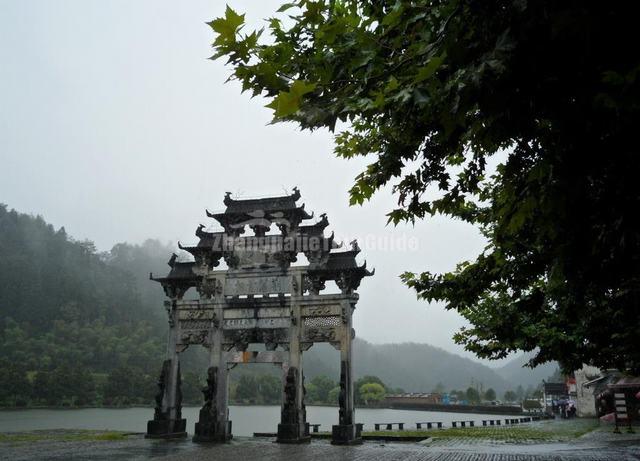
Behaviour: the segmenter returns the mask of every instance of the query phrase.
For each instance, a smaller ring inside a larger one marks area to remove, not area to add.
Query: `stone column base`
[[[204,423],[198,422],[195,425],[195,433],[192,439],[193,442],[206,443],[224,443],[230,441],[232,438],[232,421],[221,421],[219,422]]]
[[[332,439],[331,443],[335,445],[351,445],[362,444],[362,439],[361,435],[363,424],[352,424],[348,425],[332,425]]]
[[[308,428],[308,424],[305,425],[305,429],[301,435],[300,431],[300,425],[296,424],[278,424],[278,429],[276,443],[293,444],[298,444],[309,443],[311,439],[309,435]]]
[[[187,437],[186,426],[186,419],[179,419],[177,420],[149,420],[147,424],[147,432],[144,438],[156,438],[160,439],[181,438]]]

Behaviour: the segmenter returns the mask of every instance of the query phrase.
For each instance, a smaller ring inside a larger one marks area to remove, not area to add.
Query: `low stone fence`
[[[447,405],[439,403],[430,403],[429,399],[416,397],[391,397],[379,402],[372,403],[363,408],[375,408],[398,409],[462,413],[494,414],[497,415],[520,415],[525,416],[529,414],[524,412],[520,406],[493,405]]]

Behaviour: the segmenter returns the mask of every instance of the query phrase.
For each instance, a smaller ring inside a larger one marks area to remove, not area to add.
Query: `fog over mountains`
[[[41,218],[19,213],[0,205],[0,255],[4,263],[0,266],[0,339],[8,349],[16,353],[15,362],[23,364],[27,371],[41,369],[53,370],[65,364],[80,365],[94,373],[108,372],[122,362],[147,375],[152,382],[162,360],[166,330],[166,314],[163,304],[164,295],[160,286],[148,279],[150,270],[159,275],[167,270],[166,262],[172,250],[171,246],[150,239],[141,245],[117,244],[109,253],[98,253],[90,242],[78,242],[67,236],[63,229],[56,230]],[[500,368],[493,368],[425,343],[373,344],[357,337],[354,346],[355,378],[367,375],[377,375],[387,386],[411,392],[427,392],[440,388],[445,390],[464,389],[472,385],[485,389],[492,387],[500,397],[505,390],[535,386],[554,373],[556,364],[549,364],[532,370],[521,367],[528,359],[523,354]],[[303,354],[306,379],[323,374],[338,380],[340,362],[339,353],[328,344],[318,344]],[[207,364],[206,354],[194,348],[185,355],[184,370],[204,375]],[[132,338],[132,331],[142,336],[129,346],[123,348],[123,338]],[[45,364],[41,359],[44,349],[51,356]],[[105,324],[114,337],[106,341]],[[138,347],[143,341],[151,341],[143,351]],[[96,343],[89,339],[94,336],[101,339]],[[270,367],[267,372],[276,373],[276,368]],[[69,341],[70,330],[74,339]]]
[[[454,389],[465,389],[472,385],[486,389],[491,387],[500,395],[509,389],[514,390],[520,385],[525,388],[538,386],[542,380],[551,377],[557,366],[554,362],[533,369],[521,367],[528,359],[524,353],[500,368],[493,368],[425,343],[373,344],[357,337],[354,343],[354,364],[356,377],[371,375],[378,376],[390,387],[403,389],[408,392],[428,392],[436,389],[440,384],[448,391]],[[316,345],[304,355],[305,374],[310,378],[318,374],[326,374],[336,379],[339,375],[339,354],[330,345]]]

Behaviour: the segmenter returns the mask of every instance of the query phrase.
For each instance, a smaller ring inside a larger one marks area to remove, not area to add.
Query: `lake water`
[[[153,417],[153,408],[108,409],[102,408],[83,409],[37,409],[0,411],[0,432],[23,431],[49,429],[76,429],[113,430],[137,432],[145,432],[147,421]],[[373,429],[373,423],[405,422],[405,429],[415,428],[415,422],[441,421],[448,427],[453,420],[473,420],[480,426],[482,419],[497,419],[501,416],[491,415],[436,412],[387,409],[356,409],[356,421],[364,424],[365,430]],[[250,436],[255,432],[276,432],[280,416],[280,406],[230,406],[230,416],[233,426],[233,434],[237,436]],[[307,406],[307,421],[313,424],[321,424],[320,431],[330,431],[333,424],[338,424],[338,407]],[[199,407],[183,407],[183,417],[187,419],[187,430],[191,435],[198,417]]]

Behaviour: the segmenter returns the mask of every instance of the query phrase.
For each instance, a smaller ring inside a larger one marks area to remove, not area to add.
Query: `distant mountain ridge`
[[[356,377],[375,375],[392,388],[401,388],[408,392],[428,392],[434,390],[440,384],[448,391],[454,389],[464,390],[473,384],[485,390],[491,387],[501,396],[506,390],[515,390],[520,384],[525,388],[536,385],[553,373],[554,368],[550,370],[545,366],[534,369],[519,369],[519,363],[525,363],[521,355],[503,367],[495,369],[428,344],[420,343],[376,344],[357,338],[354,342],[354,370]],[[336,380],[339,375],[339,353],[329,345],[322,344],[315,346],[304,355],[305,374],[310,379],[319,374],[326,374]]]
[[[558,368],[558,362],[550,362],[540,365],[533,369],[524,366],[532,357],[534,353],[522,353],[501,367],[494,370],[502,377],[510,382],[522,385],[524,387],[535,386],[552,376]]]

